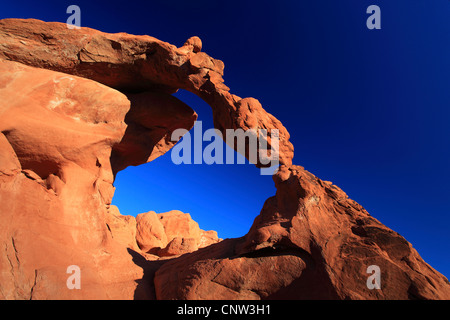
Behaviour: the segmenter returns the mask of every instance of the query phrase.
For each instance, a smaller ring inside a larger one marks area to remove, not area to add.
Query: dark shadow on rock
[[[156,296],[154,284],[154,276],[156,272],[167,260],[158,260],[152,261],[146,260],[141,254],[129,248],[127,250],[132,257],[132,260],[135,264],[143,269],[143,277],[136,281],[137,284],[134,295],[134,300],[156,300]]]
[[[301,254],[300,257],[305,258],[306,266],[301,275],[287,286],[282,288],[263,299],[272,300],[340,300],[341,298],[332,283],[328,274],[325,269],[326,264],[320,252],[320,249],[313,245],[311,248],[311,254],[299,248],[298,249]]]
[[[129,166],[137,166],[148,162],[170,150],[177,141],[172,141],[171,136],[174,130],[181,129],[191,130],[197,118],[197,114],[186,104],[177,98],[171,95],[159,92],[145,92],[138,94],[126,94],[130,102],[130,109],[125,118],[125,122],[127,126],[125,133],[120,143],[113,146],[110,160],[114,175]]]

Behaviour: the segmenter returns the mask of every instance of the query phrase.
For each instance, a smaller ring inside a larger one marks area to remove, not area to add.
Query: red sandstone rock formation
[[[0,21],[0,58],[20,62],[31,66],[53,70],[88,78],[124,92],[134,92],[153,91],[171,93],[184,89],[194,93],[207,102],[212,108],[215,127],[223,132],[225,138],[225,129],[268,129],[268,151],[271,146],[270,129],[278,129],[280,141],[279,163],[288,165],[292,164],[293,147],[289,140],[289,134],[279,120],[265,111],[257,100],[252,98],[241,98],[230,93],[223,79],[224,65],[222,61],[214,59],[201,51],[201,40],[193,36],[180,48],[149,36],[136,36],[123,33],[109,34],[87,28],[71,31],[64,23],[47,23],[37,20],[4,19]],[[226,141],[230,145],[234,145],[233,141]]]
[[[26,20],[0,20],[0,247],[0,299],[7,299],[353,299],[450,299],[450,285],[446,278],[425,263],[406,240],[380,223],[332,183],[320,180],[300,167],[292,166],[293,148],[287,130],[253,98],[242,99],[231,94],[223,82],[223,63],[201,52],[202,42],[196,37],[191,38],[180,48],[148,36],[103,33],[92,29],[68,30],[65,24]],[[130,165],[137,165],[150,161],[163,154],[173,146],[170,135],[177,128],[191,129],[197,117],[191,108],[169,94],[180,88],[194,92],[210,104],[213,110],[215,126],[221,130],[229,128],[271,128],[280,130],[280,163],[285,164],[274,177],[277,194],[267,200],[246,237],[219,241],[213,232],[204,232],[185,214],[174,212],[157,215],[151,212],[134,217],[121,215],[112,204],[114,174]],[[69,290],[66,285],[67,269],[71,264],[81,267],[81,290]],[[366,285],[368,265],[378,265],[382,273],[380,290],[369,290]]]
[[[126,96],[117,91],[93,81],[47,70],[29,67],[16,62],[1,61],[0,66],[0,128],[1,132],[0,195],[1,210],[0,229],[0,243],[2,250],[0,257],[0,299],[80,299],[133,298],[136,285],[135,281],[143,276],[142,268],[134,264],[126,246],[117,246],[108,229],[106,221],[110,219],[108,209],[114,190],[110,158],[112,145],[119,144],[126,130],[124,118],[130,107],[130,103]],[[80,266],[83,277],[82,290],[66,290],[67,268],[70,264]],[[124,270],[120,274],[114,270]]]
[[[193,220],[189,214],[174,210],[169,212],[157,214],[152,211],[140,214],[136,217],[137,225],[137,230],[136,239],[141,251],[161,256],[173,256],[182,254],[192,252],[220,241],[215,231],[205,231],[200,229],[198,223]]]
[[[408,242],[397,233],[389,229],[372,217],[358,204],[349,198],[341,189],[329,182],[321,180],[299,166],[282,166],[274,178],[277,194],[266,201],[260,214],[255,220],[248,234],[244,238],[228,240],[166,263],[156,272],[155,281],[157,298],[162,299],[371,299],[448,299],[450,295],[450,285],[447,279],[424,262]],[[368,277],[367,268],[372,265],[380,266],[382,290],[371,290],[365,285]]]

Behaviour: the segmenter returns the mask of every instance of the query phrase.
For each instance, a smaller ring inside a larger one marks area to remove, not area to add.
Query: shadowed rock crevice
[[[143,274],[141,278],[135,280],[136,286],[133,297],[134,300],[156,300],[156,295],[154,285],[154,274],[166,261],[162,260],[150,261],[146,259],[138,252],[128,248],[127,251],[132,256],[132,260],[135,265],[139,266],[143,270]]]
[[[265,248],[252,251],[240,255],[237,257],[253,258],[257,258],[275,256],[297,256],[308,262],[309,266],[314,269],[315,265],[309,253],[302,249],[297,247],[291,247],[291,248],[279,245],[273,245],[275,246],[265,247]]]

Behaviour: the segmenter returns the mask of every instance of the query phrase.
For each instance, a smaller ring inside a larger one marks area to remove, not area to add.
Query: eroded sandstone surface
[[[292,164],[293,150],[286,128],[254,98],[241,98],[231,94],[223,79],[224,63],[202,52],[202,41],[196,37],[189,38],[183,46],[177,47],[149,36],[136,36],[122,33],[109,34],[87,28],[68,30],[65,24],[35,20],[4,19],[0,23],[0,299],[450,299],[450,284],[446,278],[427,264],[405,239],[379,222],[331,182],[323,181],[301,167]],[[178,128],[191,129],[197,118],[195,111],[170,94],[183,88],[198,95],[212,107],[216,129],[279,129],[281,169],[272,177],[278,192],[265,202],[248,233],[243,238],[219,240],[215,231],[203,231],[189,214],[176,211],[165,213],[146,212],[135,217],[123,215],[111,203],[115,174],[128,166],[146,163],[166,153],[175,144],[170,139],[171,133]],[[79,266],[82,274],[80,291],[67,288],[67,268],[70,264]],[[382,274],[381,289],[370,290],[366,284],[369,265],[378,265]]]

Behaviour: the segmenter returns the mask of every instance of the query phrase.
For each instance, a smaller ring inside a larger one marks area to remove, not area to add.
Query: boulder
[[[189,214],[176,210],[158,214],[152,211],[146,213],[142,213],[137,216],[137,234],[136,239],[141,250],[159,256],[172,256],[192,252],[198,249],[220,241],[215,231],[207,231],[201,230],[197,222],[194,221]]]

